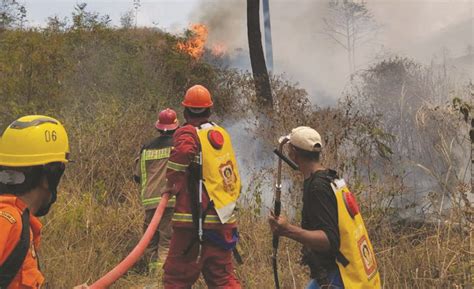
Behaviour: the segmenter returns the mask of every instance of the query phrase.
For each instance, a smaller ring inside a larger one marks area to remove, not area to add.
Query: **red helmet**
[[[182,103],[183,106],[190,108],[209,108],[213,106],[213,103],[210,92],[209,93],[208,89],[201,85],[195,85],[193,86],[187,90],[186,94]]]
[[[179,124],[177,117],[177,115],[175,111],[169,108],[167,108],[159,113],[157,122],[155,123],[155,127],[159,130],[165,131],[174,130],[178,128]]]

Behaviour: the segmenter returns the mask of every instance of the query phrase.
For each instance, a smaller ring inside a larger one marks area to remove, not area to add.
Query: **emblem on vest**
[[[232,162],[230,160],[220,166],[219,169],[222,179],[223,177],[224,190],[227,192],[232,192],[234,191],[235,183],[237,182],[237,178],[234,172],[234,170]]]
[[[362,236],[360,240],[358,242],[358,246],[360,254],[361,255],[365,271],[369,280],[374,276],[377,271],[377,267],[374,255],[368,244],[368,239],[364,236]]]

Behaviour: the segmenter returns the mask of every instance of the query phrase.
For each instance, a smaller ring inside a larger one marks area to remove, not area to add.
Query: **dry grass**
[[[64,119],[72,138],[72,155],[76,162],[69,165],[60,191],[59,200],[52,212],[45,220],[43,246],[41,251],[43,267],[48,281],[47,288],[68,288],[86,281],[91,283],[109,270],[125,256],[140,239],[142,224],[142,210],[138,198],[138,188],[132,181],[133,160],[141,144],[154,134],[151,125],[155,116],[146,103],[121,103],[106,98],[88,105],[86,114],[78,114],[80,107],[72,103],[69,109],[64,111]],[[388,198],[408,193],[402,183],[387,168],[384,178],[352,174],[351,187],[359,197],[365,220],[375,247],[384,287],[388,289],[463,288],[467,286],[467,265],[472,253],[469,248],[469,234],[473,232],[465,223],[468,219],[462,207],[453,206],[451,214],[442,216],[443,223],[397,223],[393,221],[394,210],[383,206]],[[240,211],[241,250],[246,264],[236,267],[237,273],[245,288],[258,289],[274,288],[271,261],[271,236],[267,224],[260,192],[264,189],[258,179],[270,175],[255,172],[256,178],[243,197],[246,206]],[[342,118],[340,109],[327,109],[301,113],[297,119],[289,120],[284,115],[291,115],[300,108],[285,105],[286,112],[274,116],[278,125],[269,130],[259,131],[267,140],[307,119],[315,127],[322,124],[321,133],[330,137],[324,141],[331,147],[340,147],[339,151],[327,151],[325,157],[327,163],[337,164],[338,169],[347,172],[357,171],[357,166],[366,165],[373,155],[362,150],[375,140],[360,137],[352,148],[362,152],[351,159],[355,153],[350,154],[339,140],[354,130],[361,130],[352,123],[370,126],[375,121],[358,116],[352,119]],[[279,265],[282,288],[303,288],[308,279],[307,269],[299,264],[300,246],[294,242],[283,238],[279,253]],[[160,288],[160,276],[141,276],[133,270],[115,284],[112,288]],[[286,207],[297,208],[300,198],[295,187],[290,195],[285,193]],[[290,90],[282,94],[282,103],[294,96]],[[296,184],[302,181],[285,169],[285,177],[291,177]],[[195,288],[205,288],[201,279]],[[247,93],[246,86],[242,86],[243,93]],[[298,215],[293,222],[297,223]]]
[[[219,71],[204,63],[191,61],[173,50],[175,37],[147,29],[129,30],[100,29],[94,32],[81,31],[54,33],[46,31],[3,31],[0,53],[0,64],[10,73],[0,76],[0,100],[7,105],[0,106],[0,128],[19,116],[32,113],[50,114],[63,121],[69,132],[74,163],[69,165],[60,189],[58,202],[45,220],[44,237],[40,254],[49,289],[66,288],[85,282],[91,283],[109,270],[130,252],[141,236],[143,213],[138,198],[138,188],[131,180],[134,159],[141,145],[154,134],[152,126],[157,111],[167,106],[177,107],[184,90],[192,84],[201,83],[210,87],[215,96],[216,117],[251,122],[255,129],[241,133],[251,133],[270,149],[276,137],[299,125],[309,125],[316,128],[323,136],[327,149],[324,153],[325,162],[346,176],[359,199],[377,256],[384,287],[388,289],[467,288],[469,259],[474,259],[469,237],[473,233],[469,189],[464,177],[457,179],[460,159],[464,159],[464,129],[454,111],[444,104],[422,110],[416,102],[410,123],[402,122],[400,113],[394,113],[401,97],[418,100],[420,96],[431,96],[432,90],[447,81],[431,82],[419,88],[419,79],[407,72],[406,79],[413,87],[403,85],[403,93],[397,92],[401,83],[391,69],[381,69],[376,79],[368,78],[360,85],[361,93],[344,100],[334,108],[321,109],[310,105],[306,92],[281,79],[274,79],[275,108],[270,110],[260,107],[250,76],[227,71]],[[241,247],[246,264],[237,267],[237,273],[245,288],[258,289],[274,288],[271,263],[271,238],[264,213],[260,213],[263,207],[261,182],[253,180],[253,184],[243,198],[245,205],[240,214]],[[434,160],[428,164],[420,162],[442,186],[435,196],[449,196],[452,204],[449,214],[439,215],[440,223],[397,223],[393,221],[394,213],[386,201],[412,193],[404,186],[402,172],[406,167],[404,162],[396,163],[396,157],[418,157],[421,152]],[[283,238],[280,246],[279,263],[282,288],[303,288],[308,279],[306,268],[299,265],[299,245]],[[113,288],[142,288],[146,285],[159,286],[159,276],[142,276],[132,271],[115,284]],[[285,194],[286,206],[297,209],[301,199],[294,187],[291,194]],[[389,145],[402,147],[401,153],[390,160]],[[401,141],[418,142],[408,156]],[[398,139],[387,133],[388,128],[402,131]],[[364,106],[372,103],[381,104],[381,112]],[[297,183],[301,181],[285,169],[285,176]],[[402,107],[404,119],[409,119],[406,107]],[[392,77],[391,86],[386,85],[385,77]],[[394,66],[383,61],[381,68]],[[24,72],[21,67],[29,67],[31,73]],[[201,280],[195,288],[205,288]],[[445,90],[438,95],[446,98]],[[434,103],[433,99],[427,98],[425,102]],[[374,98],[368,100],[366,91]],[[404,135],[411,132],[411,140]]]
[[[68,288],[86,281],[91,282],[109,270],[123,258],[138,241],[141,235],[142,219],[142,210],[133,189],[124,202],[105,205],[99,203],[89,194],[76,189],[67,190],[74,185],[66,182],[52,214],[45,219],[43,246],[41,253],[45,273],[49,282],[46,288]],[[464,277],[469,241],[466,231],[449,224],[412,226],[408,224],[398,225],[391,225],[380,215],[365,215],[375,248],[383,282],[385,288],[465,288]],[[271,237],[265,216],[256,215],[250,210],[240,210],[241,249],[245,264],[236,268],[238,276],[245,288],[274,288],[271,261]],[[308,279],[306,269],[299,264],[300,246],[290,240],[282,239],[279,252],[279,265],[282,288],[303,288]],[[144,288],[144,286],[155,286],[149,288],[160,288],[160,276],[143,276],[132,271],[118,282],[112,288]],[[202,279],[195,288],[205,288]]]

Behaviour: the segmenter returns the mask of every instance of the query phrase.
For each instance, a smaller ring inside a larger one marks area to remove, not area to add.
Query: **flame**
[[[177,46],[179,50],[188,54],[193,58],[197,60],[201,58],[204,53],[204,47],[208,37],[208,28],[203,24],[192,24],[189,29],[192,33],[192,34],[187,41],[178,43]]]
[[[227,52],[227,48],[224,44],[220,43],[217,43],[213,45],[211,51],[212,54],[217,57],[221,57],[225,55]]]

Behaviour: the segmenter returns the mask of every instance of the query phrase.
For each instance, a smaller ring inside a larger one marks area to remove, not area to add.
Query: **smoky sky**
[[[451,57],[465,56],[468,45],[472,45],[474,37],[473,26],[473,1],[397,1],[365,0],[366,4],[378,26],[378,32],[356,49],[356,70],[362,70],[381,58],[397,55],[411,57],[423,63],[429,63],[438,52],[448,50]],[[291,0],[270,0],[271,17],[275,73],[283,74],[292,81],[297,82],[308,91],[312,102],[321,105],[332,105],[337,101],[349,80],[349,73],[346,51],[328,38],[323,32],[323,19],[328,16],[327,1]],[[238,48],[247,50],[246,17],[246,1],[242,0],[202,0],[191,15],[190,20],[203,23],[209,26],[209,42],[223,43],[228,46],[230,52]]]
[[[356,49],[356,70],[363,70],[382,58],[393,56],[407,56],[423,63],[429,63],[441,54],[456,58],[466,55],[467,47],[474,43],[473,18],[474,1],[446,0],[364,0],[379,26],[378,33]],[[323,34],[323,18],[328,17],[327,0],[270,0],[275,73],[282,74],[291,81],[298,83],[307,90],[313,103],[324,106],[335,104],[350,80],[346,51]],[[229,47],[231,53],[238,49],[240,67],[249,67],[249,58],[244,52],[248,49],[246,27],[246,0],[143,0],[138,15],[138,25],[156,27],[175,33],[181,33],[189,23],[202,22],[209,26],[209,44],[222,43]],[[75,3],[83,1],[67,0],[34,0],[21,2],[26,5],[28,12],[29,26],[45,26],[47,16],[57,15],[61,18],[70,15]],[[133,0],[85,0],[90,10],[111,15],[114,25],[119,25],[120,16],[133,7]],[[468,75],[474,76],[474,63],[467,63]]]

